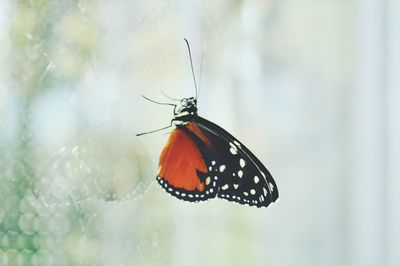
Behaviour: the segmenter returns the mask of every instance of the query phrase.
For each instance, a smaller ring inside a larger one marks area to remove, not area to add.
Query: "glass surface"
[[[399,265],[400,232],[397,228],[400,221],[398,188],[399,184],[399,79],[399,35],[396,29],[400,15],[395,1],[283,1],[267,0],[245,1],[153,1],[32,0],[32,1],[0,1],[0,265],[294,265],[298,266],[377,265]],[[258,209],[218,199],[197,203],[180,201],[164,192],[155,181],[159,155],[171,129],[137,138],[135,134],[167,126],[174,115],[171,108],[146,101],[141,94],[161,102],[172,102],[164,94],[177,98],[194,96],[195,92],[184,37],[188,39],[192,48],[194,67],[200,87],[199,114],[223,127],[248,146],[268,168],[276,180],[280,193],[279,201],[267,208]]]

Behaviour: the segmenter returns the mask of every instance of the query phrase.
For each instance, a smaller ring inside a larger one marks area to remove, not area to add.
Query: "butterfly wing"
[[[197,141],[202,153],[207,157],[211,157],[211,165],[210,172],[214,172],[219,179],[219,190],[217,196],[232,201],[253,206],[264,207],[277,200],[279,196],[278,190],[275,181],[267,169],[249,149],[224,129],[217,125],[199,116],[194,116],[193,121],[212,144],[212,152]]]
[[[170,194],[180,199],[188,201],[200,201],[218,197],[243,204],[260,207],[267,207],[271,202],[275,202],[279,196],[275,181],[265,167],[249,149],[221,127],[197,115],[190,117],[190,122],[180,125],[171,133],[168,141],[161,154],[157,179],[160,185]]]
[[[212,164],[211,158],[216,156],[211,152],[213,149],[212,144],[194,123],[187,123],[189,124],[179,126],[171,132],[170,136],[160,156],[159,167],[157,177],[158,183],[170,194],[180,199],[188,201],[200,201],[215,197],[218,191],[218,177],[210,175],[208,164]],[[208,152],[203,154],[201,150],[208,150]]]

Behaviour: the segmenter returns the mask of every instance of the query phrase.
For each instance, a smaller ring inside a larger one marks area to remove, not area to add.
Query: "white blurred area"
[[[396,190],[400,187],[400,74],[400,4],[397,0],[313,1],[300,0],[210,1],[90,1],[0,1],[0,216],[0,265],[125,265],[311,265],[395,266],[400,264],[400,197]],[[175,98],[194,96],[194,90],[187,51],[183,38],[190,40],[197,79],[201,81],[199,104],[200,115],[222,126],[247,145],[269,169],[277,182],[281,197],[279,202],[265,209],[256,209],[217,199],[197,204],[182,202],[166,194],[155,182],[158,157],[170,131],[139,137],[134,134],[167,126],[173,114],[169,107],[155,105],[143,99],[142,94],[159,101],[170,101],[160,90]]]

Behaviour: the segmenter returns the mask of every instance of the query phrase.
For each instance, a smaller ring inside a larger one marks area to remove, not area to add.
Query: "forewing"
[[[210,160],[216,164],[210,166],[209,171],[219,177],[219,190],[217,196],[225,199],[243,204],[260,207],[265,207],[278,199],[279,195],[276,184],[270,173],[266,168],[249,149],[224,129],[213,123],[201,117],[197,116],[192,120],[200,129],[213,145],[213,153],[203,147],[200,151],[204,154],[210,154],[210,157],[215,156]]]

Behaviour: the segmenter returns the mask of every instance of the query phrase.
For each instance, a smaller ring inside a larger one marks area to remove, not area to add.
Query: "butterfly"
[[[168,127],[140,134],[138,136],[169,128],[175,125],[175,129],[170,134],[169,138],[160,155],[159,166],[157,176],[157,181],[166,192],[179,199],[192,202],[204,201],[216,197],[246,205],[261,207],[267,207],[271,202],[275,202],[279,196],[277,186],[269,171],[247,147],[224,129],[216,124],[198,115],[197,100],[197,85],[194,73],[191,53],[188,41],[185,39],[189,54],[194,83],[196,90],[196,97],[183,98],[179,104],[163,103],[157,102],[143,96],[147,100],[160,104],[170,105],[174,107],[174,117]]]

